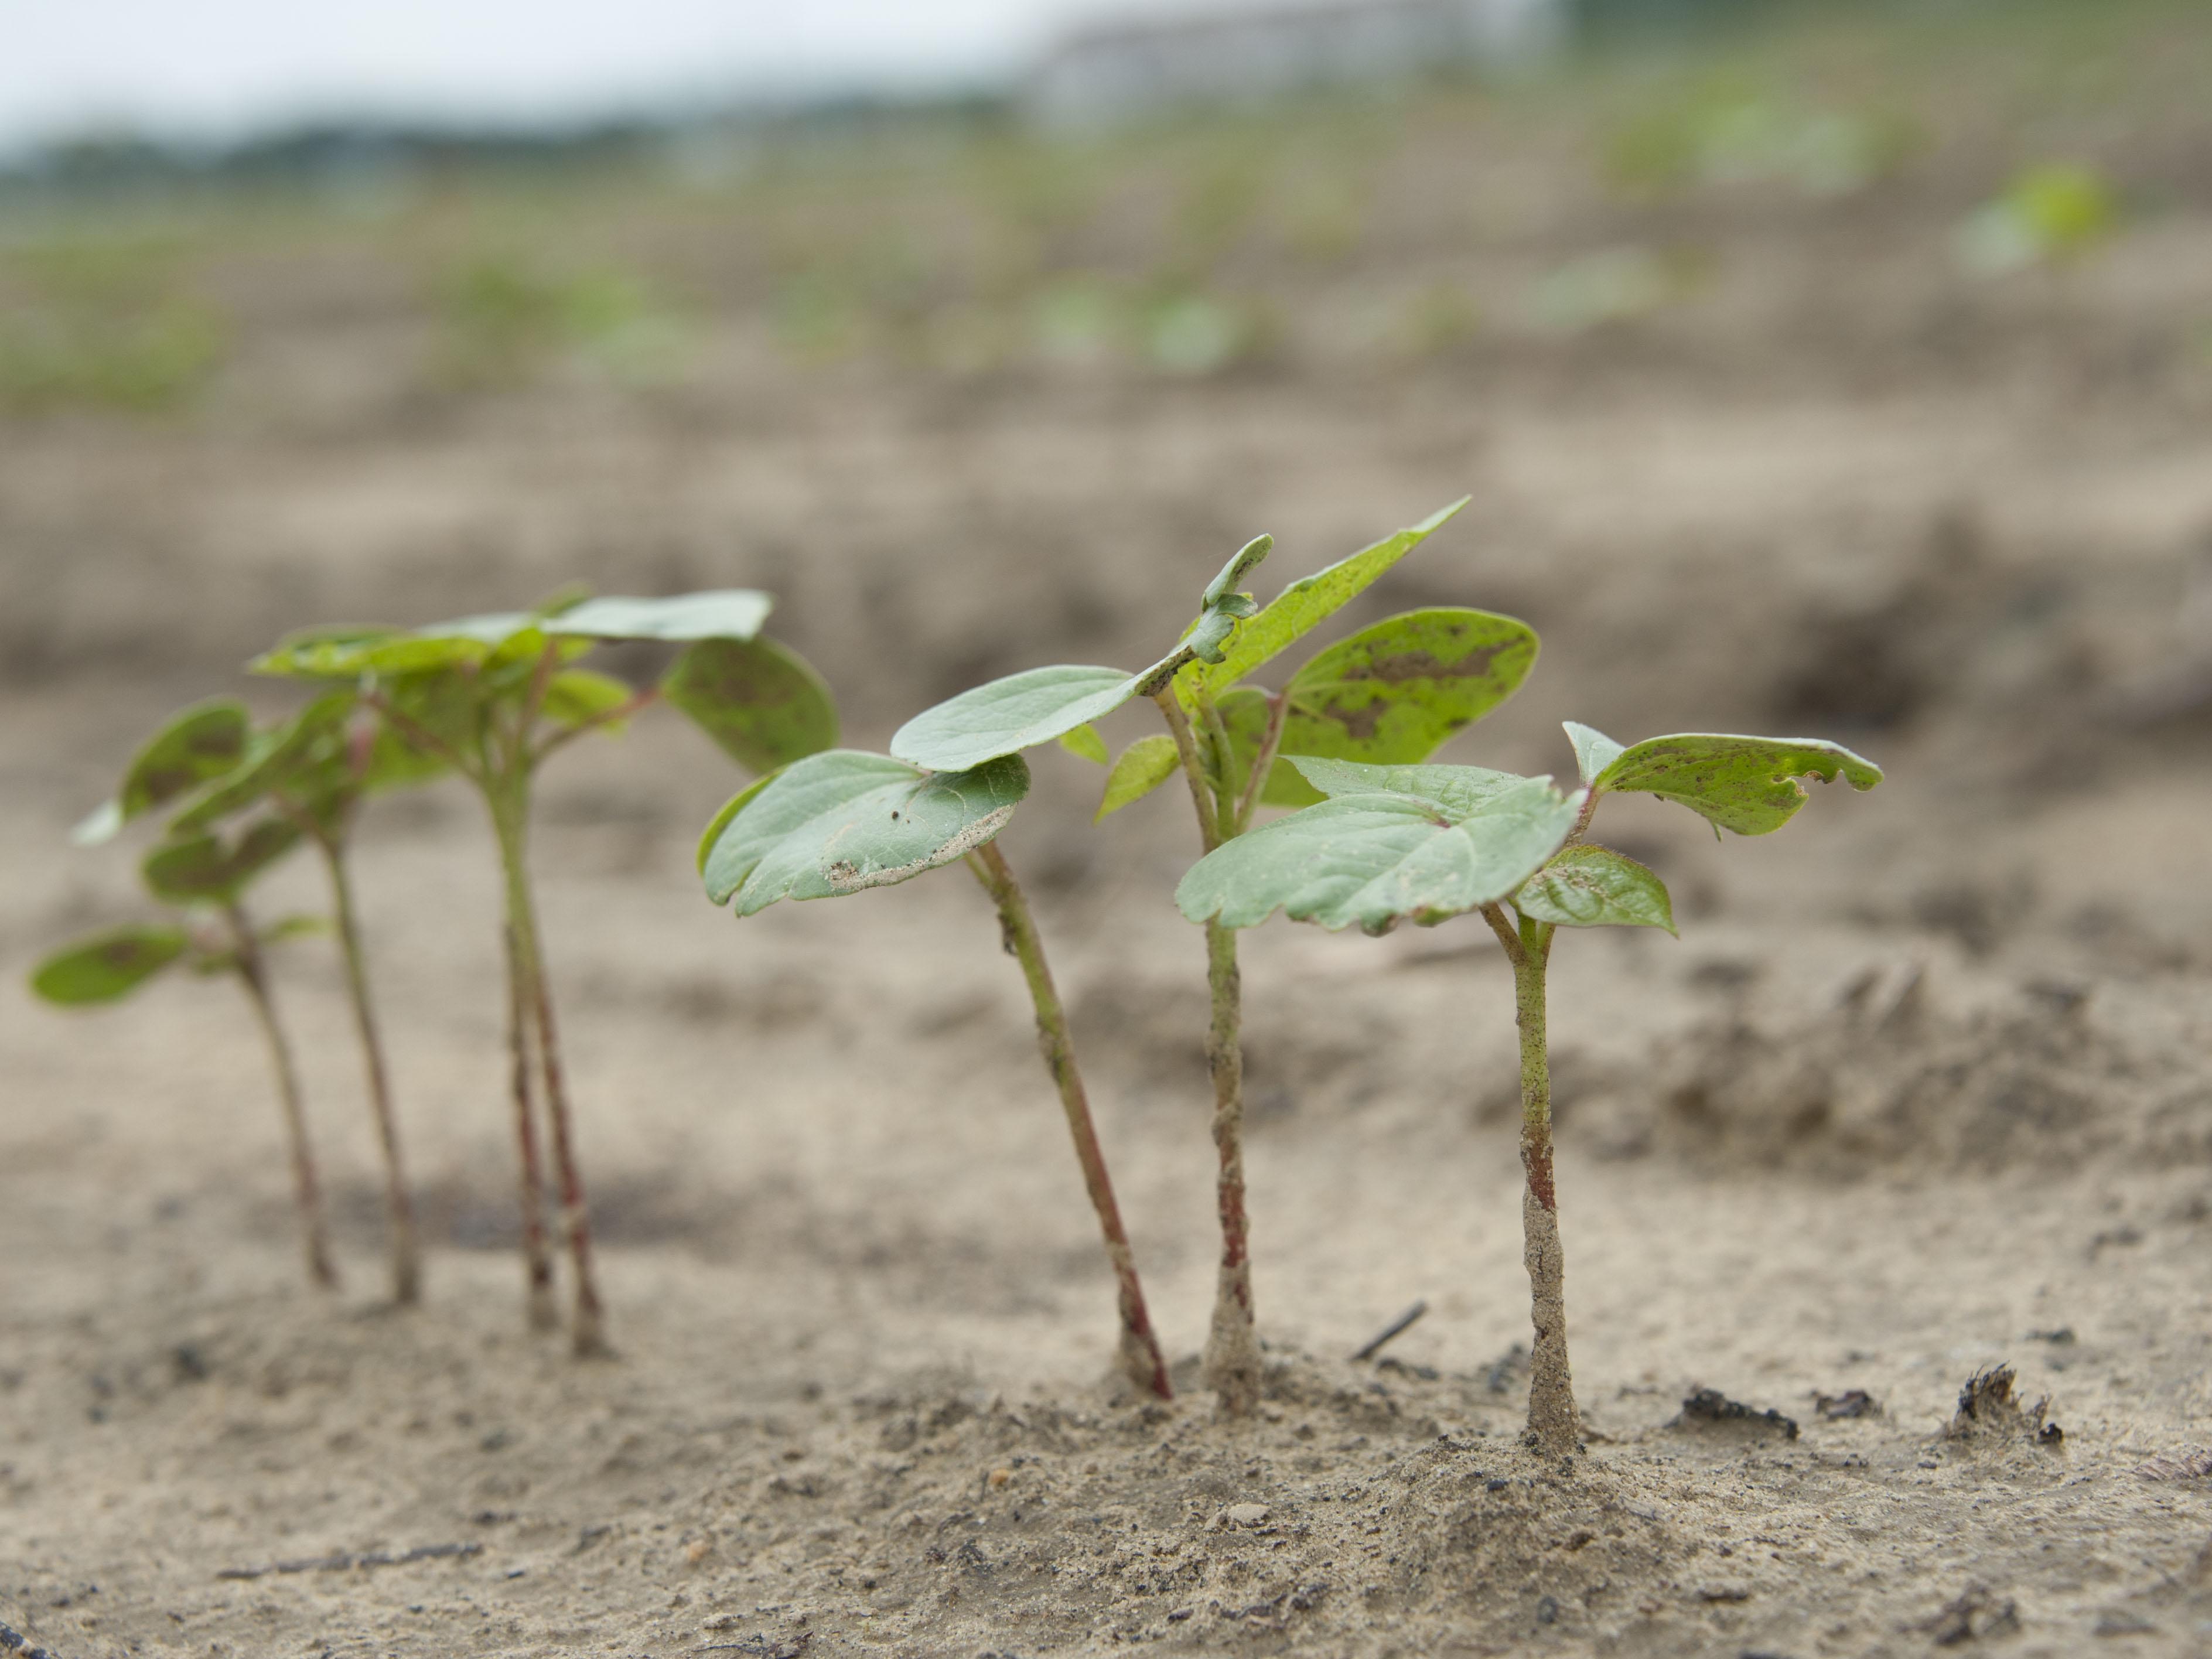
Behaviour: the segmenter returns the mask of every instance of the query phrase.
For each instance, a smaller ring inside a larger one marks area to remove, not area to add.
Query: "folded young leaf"
[[[801,900],[834,896],[901,882],[954,860],[996,836],[1028,791],[1029,770],[1018,756],[1005,756],[957,774],[929,773],[884,756],[838,749],[804,758],[746,791],[725,809],[702,869],[708,896],[717,903],[733,902],[738,915],[751,915],[782,897]]]
[[[839,735],[839,718],[832,695],[819,674],[796,653],[770,639],[709,639],[690,645],[672,664],[660,683],[665,697],[740,764],[763,773],[835,746]]]
[[[1685,732],[1649,738],[1622,750],[1604,764],[1590,784],[1594,790],[1647,792],[1688,807],[1722,828],[1746,836],[1769,833],[1784,824],[1808,799],[1800,779],[1811,776],[1830,782],[1841,775],[1858,791],[1869,789],[1882,781],[1881,770],[1846,748],[1822,740]],[[1593,745],[1593,759],[1603,752]]]
[[[1593,727],[1571,720],[1562,723],[1576,755],[1580,779],[1585,786],[1590,786],[1612,762],[1624,752],[1624,746]]]
[[[1279,596],[1237,629],[1220,662],[1187,668],[1179,678],[1179,692],[1188,702],[1200,689],[1216,698],[1351,601],[1468,503],[1465,496],[1433,515],[1286,587]]]
[[[1175,775],[1179,769],[1180,760],[1174,738],[1160,732],[1133,740],[1113,763],[1094,823],[1144,797]]]
[[[30,981],[33,992],[46,1001],[68,1006],[118,1000],[174,962],[186,949],[190,941],[183,930],[167,927],[128,926],[108,930],[74,942],[46,958],[33,970]]]
[[[537,625],[547,634],[608,639],[690,641],[711,639],[751,640],[774,607],[771,595],[750,588],[704,591],[663,598],[605,597],[585,599],[550,616],[539,616]]]
[[[164,844],[149,855],[141,867],[149,890],[170,903],[224,903],[234,900],[253,879],[290,851],[299,841],[301,831],[289,821],[265,817],[255,823],[235,842],[226,842],[213,835],[200,835]]]
[[[1605,847],[1585,844],[1565,848],[1513,896],[1514,906],[1527,918],[1563,927],[1649,926],[1675,933],[1669,895],[1657,874],[1637,861]]]
[[[1060,665],[1029,670],[977,686],[913,717],[893,735],[890,752],[899,759],[939,772],[959,772],[1049,741],[1117,709],[1136,694],[1141,678],[1109,667]]]
[[[1580,798],[1563,796],[1546,780],[1456,768],[1374,768],[1323,761],[1302,763],[1299,768],[1316,787],[1348,783],[1350,773],[1380,774],[1423,786],[1419,793],[1391,787],[1343,793],[1223,844],[1190,869],[1177,889],[1177,905],[1194,921],[1216,918],[1232,928],[1255,926],[1276,909],[1333,930],[1354,924],[1376,933],[1407,918],[1430,923],[1505,897],[1518,890],[1559,848],[1572,829]]]

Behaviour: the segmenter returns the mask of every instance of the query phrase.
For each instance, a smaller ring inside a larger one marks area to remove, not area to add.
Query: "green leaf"
[[[1216,917],[1231,927],[1255,927],[1278,908],[1334,930],[1356,923],[1369,933],[1382,933],[1405,918],[1429,923],[1509,896],[1553,855],[1572,830],[1580,798],[1562,796],[1546,778],[1526,778],[1462,768],[1373,768],[1318,760],[1299,767],[1318,787],[1347,784],[1352,773],[1376,774],[1397,783],[1419,782],[1422,794],[1388,787],[1343,793],[1224,843],[1190,869],[1177,889],[1177,905],[1194,921]]]
[[[628,684],[614,677],[590,670],[569,669],[556,672],[549,681],[541,710],[545,717],[566,726],[575,727],[599,721],[632,702],[636,694]]]
[[[330,934],[335,931],[330,918],[315,915],[300,914],[288,916],[257,929],[258,939],[264,945],[281,944],[295,939]]]
[[[745,641],[713,638],[691,645],[674,661],[661,682],[664,696],[740,764],[763,773],[836,745],[840,732],[837,710],[829,688],[811,665],[787,647],[765,638]]]
[[[371,742],[366,764],[357,781],[363,791],[374,794],[420,785],[443,775],[450,768],[440,756],[417,745],[402,729],[388,723],[378,726]]]
[[[997,835],[1028,791],[1029,771],[1018,756],[1006,756],[957,774],[929,774],[887,757],[839,749],[799,760],[733,805],[705,862],[704,880],[709,897],[718,903],[733,900],[738,915],[750,915],[784,896],[801,900],[834,896],[901,882],[957,858]]]
[[[1869,790],[1882,780],[1881,769],[1845,748],[1826,741],[1686,732],[1649,738],[1627,747],[1606,764],[1592,784],[1595,790],[1647,792],[1686,806],[1719,826],[1748,836],[1779,829],[1804,803],[1808,796],[1799,779],[1810,775],[1829,782],[1842,775],[1858,791]]]
[[[1221,662],[1184,672],[1183,685],[1194,694],[1200,688],[1217,696],[1269,660],[1352,600],[1465,506],[1469,498],[1464,497],[1427,519],[1291,586],[1236,632]]]
[[[495,643],[472,629],[485,618],[465,618],[420,634],[388,629],[319,630],[291,636],[247,665],[253,672],[292,678],[351,680],[372,674],[386,678],[479,665],[489,655]]]
[[[116,797],[76,825],[70,838],[78,845],[98,845],[112,838],[128,822],[237,767],[246,753],[251,723],[244,704],[226,697],[198,703],[175,715],[143,745],[128,767]]]
[[[1592,727],[1573,721],[1565,721],[1563,726],[1575,752],[1580,777],[1585,786],[1592,785],[1599,775],[1624,752],[1624,746]]]
[[[1060,665],[1024,671],[975,688],[916,715],[893,734],[890,752],[901,760],[941,772],[963,771],[989,760],[1048,742],[1114,711],[1135,695],[1140,678],[1115,668]]]
[[[1201,611],[1213,611],[1238,597],[1244,578],[1259,565],[1273,546],[1273,536],[1263,533],[1249,541],[1231,558],[1201,594]],[[1243,614],[1254,614],[1249,610]]]
[[[1146,795],[1176,774],[1181,763],[1175,739],[1167,734],[1154,734],[1135,739],[1115,760],[1106,782],[1101,803],[1094,817],[1094,823]]]
[[[1086,723],[1062,735],[1058,740],[1060,746],[1071,754],[1101,765],[1110,765],[1111,755],[1103,738],[1093,725]]]
[[[738,813],[744,809],[781,772],[781,769],[762,775],[727,801],[709,823],[699,840],[696,851],[696,869],[702,878],[705,877],[709,860],[725,830]]]
[[[41,999],[58,1005],[74,1006],[118,1000],[175,961],[189,946],[185,932],[173,927],[128,926],[92,935],[64,947],[38,963],[30,978],[31,989]]]
[[[322,763],[343,759],[345,723],[356,702],[354,692],[343,689],[320,696],[283,724],[252,735],[243,763],[213,782],[172,820],[167,829],[172,836],[198,834],[223,818],[257,804],[278,790],[302,785],[309,771]],[[308,794],[323,793],[312,786],[301,792]]]
[[[1562,927],[1646,926],[1676,933],[1668,893],[1657,874],[1638,862],[1605,847],[1585,844],[1566,848],[1514,896],[1513,902],[1524,917]]]
[[[603,597],[586,599],[538,622],[545,633],[605,639],[691,641],[714,639],[750,640],[755,636],[775,604],[769,594],[750,589],[721,589],[660,598]]]
[[[1321,794],[1332,799],[1381,792],[1404,794],[1431,802],[1447,816],[1455,817],[1480,811],[1493,797],[1530,781],[1520,775],[1478,767],[1437,765],[1377,765],[1304,757],[1293,758],[1292,765]]]
[[[141,868],[144,880],[154,895],[171,903],[225,903],[233,900],[257,877],[290,851],[300,839],[300,830],[286,819],[264,818],[256,822],[233,842],[208,833],[164,844],[148,856]]]

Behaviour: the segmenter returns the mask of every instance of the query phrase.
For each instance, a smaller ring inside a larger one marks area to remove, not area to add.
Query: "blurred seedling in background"
[[[574,1270],[573,1346],[580,1355],[605,1351],[605,1317],[592,1262],[589,1220],[527,853],[532,787],[542,763],[582,735],[614,731],[657,701],[675,705],[742,765],[765,771],[835,743],[836,709],[817,675],[793,652],[757,635],[773,601],[751,590],[718,590],[658,599],[562,596],[537,611],[471,617],[415,631],[379,628],[314,630],[289,638],[253,664],[258,672],[346,684],[410,746],[465,777],[486,804],[501,866],[508,997],[511,1101],[518,1147],[529,1322],[538,1329],[557,1324],[533,1094],[542,1092],[557,1186],[560,1221]],[[684,646],[655,684],[643,689],[574,664],[603,641],[659,641]]]
[[[995,839],[1029,790],[1030,772],[1018,753],[997,756],[966,770],[933,773],[883,755],[836,749],[803,758],[733,797],[703,834],[698,864],[709,898],[748,917],[777,901],[834,897],[899,883],[956,860],[963,860],[997,907],[1005,948],[1019,961],[1033,1003],[1041,1051],[1056,1087],[1118,1288],[1120,1364],[1136,1389],[1165,1400],[1172,1390],[1090,1109],[1067,1022],[1030,908]]]
[[[260,813],[292,825],[316,850],[330,890],[332,921],[363,1064],[367,1091],[384,1167],[392,1299],[402,1306],[415,1304],[421,1297],[421,1254],[386,1059],[372,990],[349,855],[350,841],[362,806],[371,795],[432,781],[446,770],[443,762],[410,744],[346,689],[324,694],[289,719],[251,736],[237,768],[213,780],[185,803],[169,824],[171,834],[198,834],[245,814]]]
[[[1738,77],[1721,77],[1650,106],[1616,125],[1605,139],[1604,173],[1614,186],[1631,195],[1662,195],[1689,188],[1784,183],[1812,198],[1850,194],[1893,173],[1922,142],[1916,125],[1897,114],[1814,107],[1745,84]]]
[[[311,1283],[328,1290],[337,1283],[295,1060],[277,1014],[264,954],[266,946],[324,926],[318,919],[291,919],[262,929],[246,914],[246,889],[296,847],[301,832],[289,822],[268,817],[229,839],[210,833],[190,833],[169,840],[145,857],[140,872],[153,896],[182,913],[176,923],[116,927],[74,942],[40,963],[30,979],[34,994],[56,1005],[81,1006],[116,1001],[173,965],[205,975],[231,975],[244,989],[267,1042],[285,1124],[305,1258]],[[98,815],[93,828],[151,809],[237,765],[248,741],[245,712],[235,703],[216,703],[186,711],[156,736],[134,763],[113,808]]]
[[[1137,673],[1105,666],[1057,665],[1025,671],[971,690],[914,718],[892,738],[892,755],[915,766],[961,773],[1053,740],[1103,763],[1108,750],[1092,723],[1140,696],[1156,703],[1168,732],[1137,740],[1111,761],[1099,817],[1121,809],[1181,772],[1188,784],[1204,849],[1210,851],[1247,831],[1261,804],[1296,805],[1316,797],[1282,756],[1304,753],[1388,763],[1422,759],[1456,731],[1510,696],[1534,658],[1534,635],[1521,623],[1481,611],[1441,609],[1406,613],[1364,629],[1310,659],[1274,693],[1244,680],[1358,596],[1464,505],[1463,501],[1289,586],[1264,609],[1239,586],[1273,545],[1263,535],[1236,554],[1202,594],[1199,617],[1165,658]],[[1211,1013],[1206,1048],[1213,1086],[1218,1212],[1223,1243],[1204,1375],[1229,1413],[1247,1413],[1256,1401],[1261,1373],[1253,1309],[1243,1160],[1243,1073],[1240,986],[1234,928],[1217,921],[1206,928]]]
[[[226,331],[221,317],[191,293],[180,273],[183,251],[169,239],[139,236],[58,239],[16,246],[0,267],[0,407],[33,414],[68,408],[110,409],[140,414],[161,413],[186,404],[203,390],[225,356]]]
[[[1954,241],[1959,260],[1970,272],[1986,276],[2001,276],[2033,266],[2066,264],[2103,245],[2118,232],[2124,220],[2119,199],[2107,181],[2093,168],[2075,164],[2048,163],[2029,167],[2015,176],[1998,196],[1978,208],[1960,225]]]
[[[665,384],[680,377],[691,342],[690,331],[674,310],[635,276],[605,268],[556,275],[515,258],[485,258],[471,262],[447,276],[438,285],[439,362],[444,376],[465,386],[494,389],[527,386],[563,364],[579,367],[633,386]]]
[[[1845,779],[1861,791],[1880,781],[1881,771],[1853,753],[1827,742],[1698,733],[1657,737],[1626,748],[1589,727],[1568,723],[1583,787],[1564,794],[1550,781],[1466,766],[1377,765],[1298,757],[1291,763],[1326,799],[1209,853],[1179,884],[1176,901],[1187,917],[1213,928],[1255,927],[1279,908],[1295,920],[1381,934],[1408,918],[1425,927],[1474,911],[1492,928],[1513,968],[1520,1046],[1525,1261],[1531,1282],[1534,1337],[1528,1428],[1531,1443],[1548,1455],[1572,1453],[1582,1435],[1569,1364],[1552,1138],[1546,973],[1559,927],[1643,925],[1675,932],[1669,897],[1659,877],[1633,859],[1584,839],[1600,799],[1612,792],[1644,792],[1680,803],[1737,835],[1765,834],[1783,825],[1807,799],[1801,778]]]

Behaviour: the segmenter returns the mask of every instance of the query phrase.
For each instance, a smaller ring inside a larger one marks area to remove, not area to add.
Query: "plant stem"
[[[1211,1014],[1206,1049],[1215,1096],[1211,1130],[1217,1150],[1217,1208],[1222,1238],[1215,1301],[1202,1366],[1202,1376],[1228,1415],[1248,1414],[1257,1404],[1261,1373],[1249,1261],[1249,1231],[1242,1147],[1243,1108],[1241,1043],[1241,983],[1234,931],[1210,920],[1206,926]],[[1209,852],[1237,831],[1237,806],[1225,782],[1208,779],[1191,726],[1170,684],[1154,696],[1169,724],[1192,794],[1204,848]],[[1227,744],[1218,711],[1204,701],[1200,715],[1219,752],[1219,771],[1226,779]]]
[[[1564,1291],[1564,1258],[1557,1214],[1551,1117],[1551,1090],[1547,1030],[1546,983],[1553,927],[1523,918],[1519,931],[1520,951],[1513,956],[1523,1116],[1520,1151],[1524,1169],[1524,1261],[1531,1285],[1534,1335],[1528,1438],[1546,1455],[1566,1456],[1577,1450],[1582,1435],[1570,1371]]]
[[[506,782],[501,838],[507,889],[507,916],[516,972],[514,979],[526,1026],[532,1029],[551,1136],[554,1165],[559,1192],[561,1224],[571,1259],[574,1281],[571,1333],[572,1349],[580,1358],[609,1352],[593,1264],[587,1203],[575,1154],[572,1117],[560,1055],[553,1007],[526,867],[527,771]]]
[[[234,902],[225,907],[240,979],[246,989],[268,1044],[289,1142],[289,1153],[307,1266],[311,1282],[322,1290],[336,1290],[338,1281],[330,1249],[314,1160],[308,1138],[300,1086],[289,1046],[279,1024],[258,940],[241,908]]]
[[[1275,694],[1270,700],[1269,720],[1236,814],[1233,833],[1241,835],[1248,830],[1261,800],[1284,735],[1289,704],[1289,692],[1285,690]]]
[[[1058,1090],[1086,1189],[1097,1218],[1117,1285],[1121,1332],[1119,1352],[1123,1370],[1137,1388],[1164,1400],[1173,1398],[1167,1367],[1151,1324],[1139,1275],[1092,1119],[1065,1015],[1026,897],[994,841],[966,855],[968,863],[998,908],[1006,949],[1020,961],[1034,1005],[1040,1049]]]
[[[520,1225],[526,1273],[526,1321],[532,1330],[550,1330],[560,1322],[554,1292],[552,1259],[544,1218],[544,1181],[538,1146],[531,1077],[528,1016],[521,969],[511,922],[501,924],[508,993],[507,1031],[510,1057],[511,1099],[519,1152]]]
[[[387,1070],[373,1005],[349,875],[340,843],[331,836],[319,834],[314,840],[323,856],[331,890],[336,928],[346,969],[349,994],[363,1056],[368,1096],[384,1159],[393,1301],[399,1305],[413,1305],[421,1298],[421,1258],[413,1208],[406,1183]]]

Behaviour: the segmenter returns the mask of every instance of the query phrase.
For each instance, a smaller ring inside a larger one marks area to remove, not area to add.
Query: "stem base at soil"
[[[1241,985],[1234,930],[1211,921],[1206,926],[1212,1013],[1206,1047],[1215,1097],[1212,1131],[1218,1154],[1217,1206],[1222,1243],[1215,1301],[1201,1372],[1206,1384],[1214,1391],[1224,1413],[1246,1415],[1258,1404],[1262,1370],[1253,1302],[1242,1145],[1243,1105],[1241,1037]]]
[[[1571,1384],[1564,1294],[1564,1255],[1557,1215],[1547,1025],[1546,983],[1552,928],[1523,921],[1520,950],[1514,962],[1523,1117],[1520,1146],[1524,1171],[1524,1263],[1530,1279],[1534,1334],[1528,1435],[1534,1447],[1548,1455],[1569,1456],[1580,1446],[1581,1429]]]

